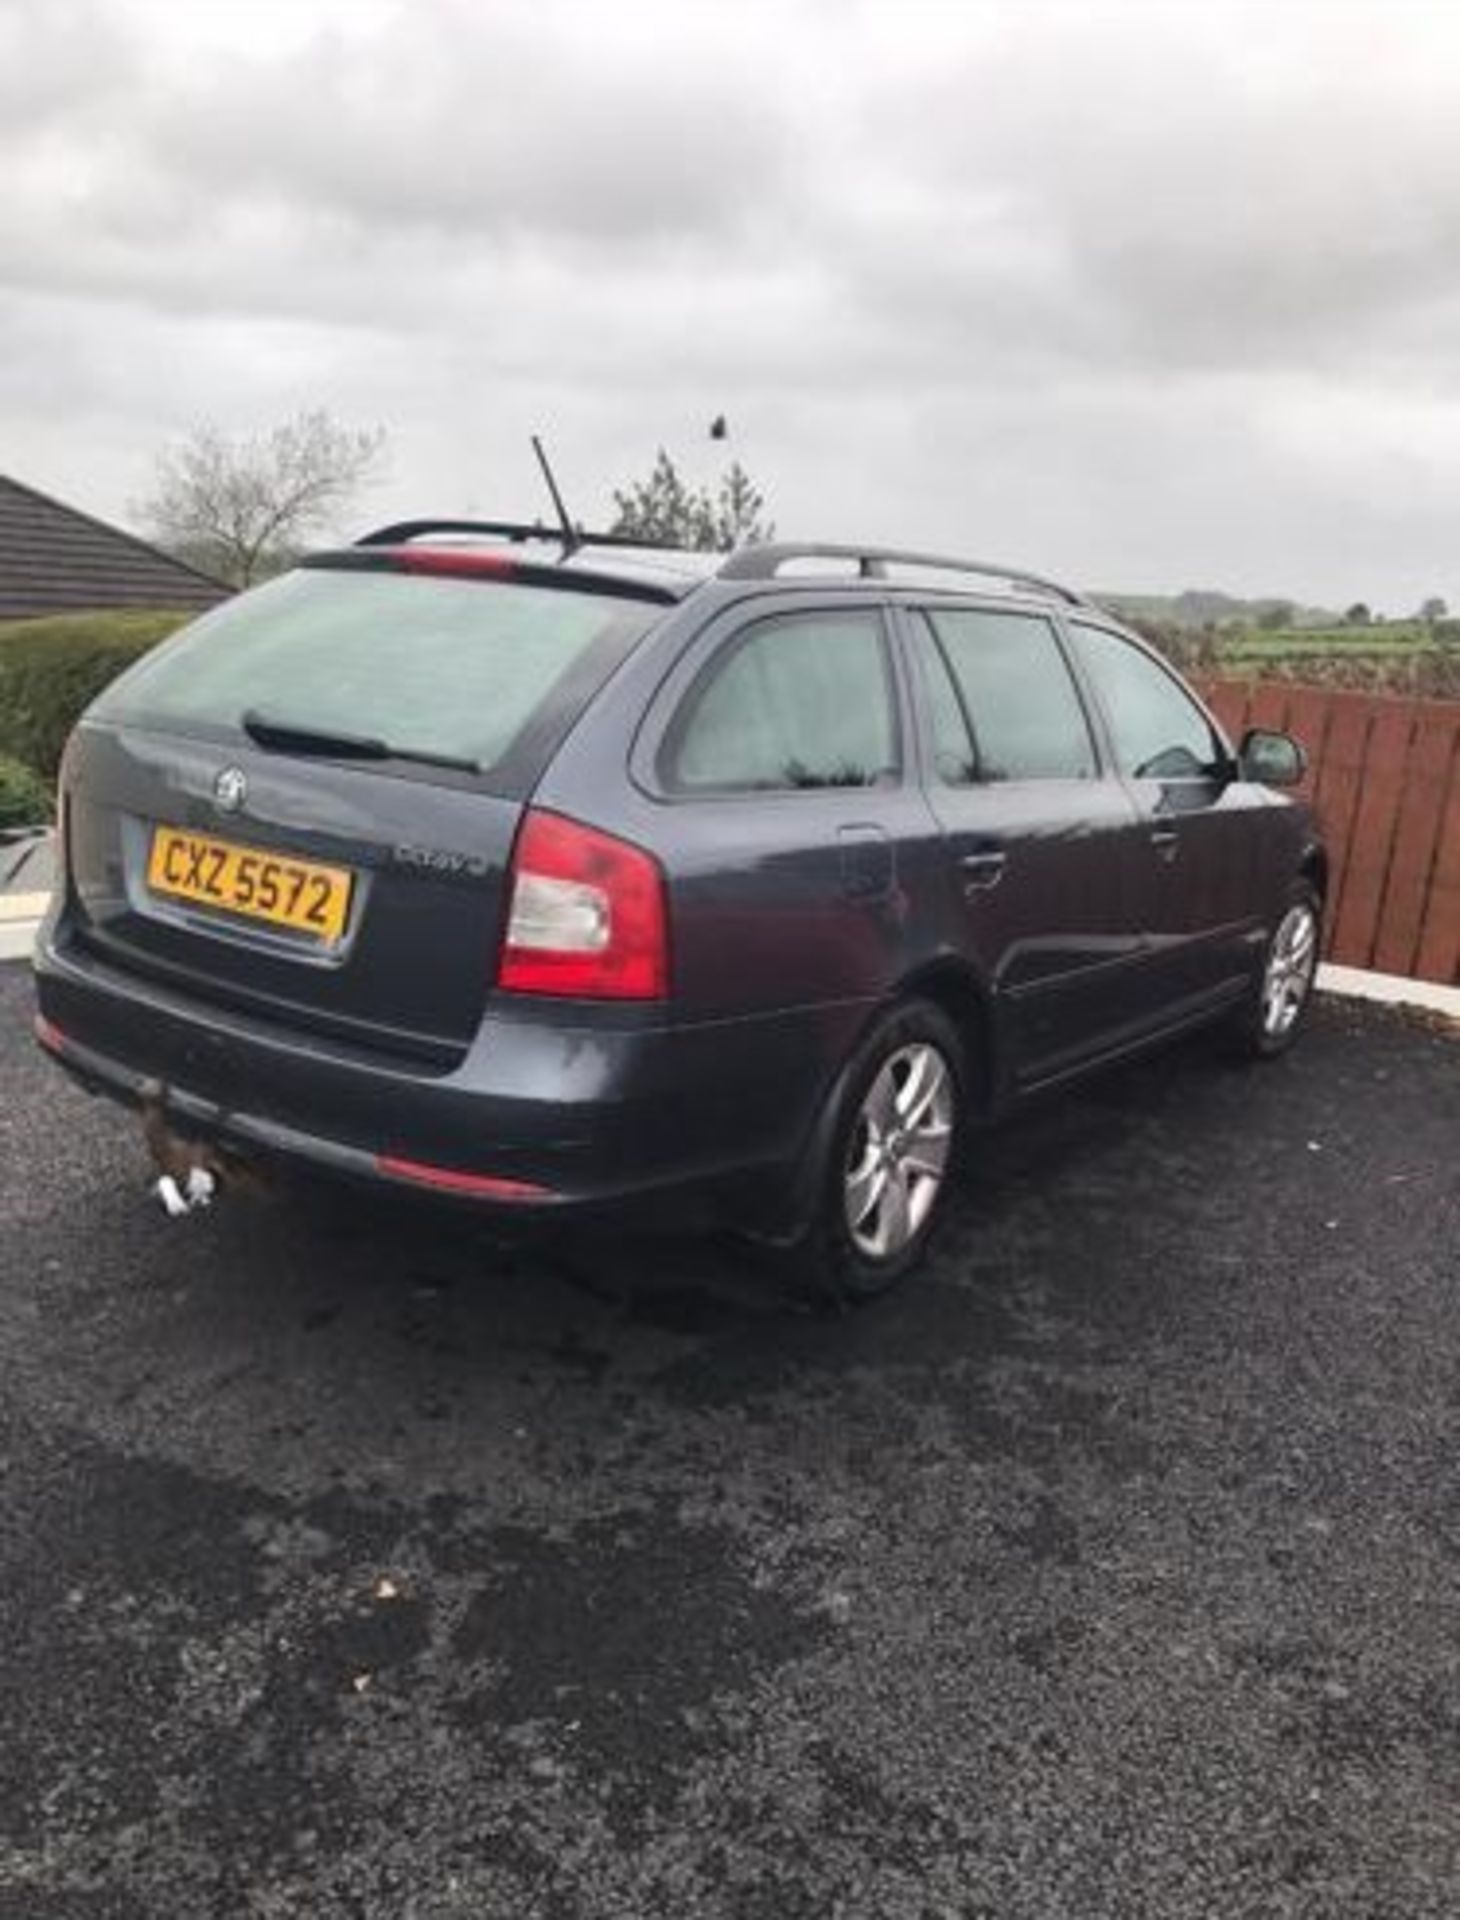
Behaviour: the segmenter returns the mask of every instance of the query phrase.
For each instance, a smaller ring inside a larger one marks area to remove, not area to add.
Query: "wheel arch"
[[[1313,886],[1325,906],[1328,900],[1330,869],[1329,859],[1325,848],[1317,842],[1309,842],[1302,851],[1298,867],[1298,876]]]
[[[931,1002],[947,1015],[961,1035],[966,1036],[964,1067],[965,1092],[975,1114],[985,1114],[995,1105],[1003,1077],[1003,1047],[993,996],[990,989],[967,963],[949,954],[922,964],[902,979],[889,999],[890,1006],[918,998]]]
[[[964,1055],[963,1088],[973,1119],[978,1123],[994,1113],[1000,1100],[1002,1064],[997,1020],[991,993],[970,966],[949,954],[926,961],[906,974],[878,1002],[829,1081],[794,1166],[770,1214],[770,1222],[763,1238],[790,1245],[805,1226],[847,1076],[877,1025],[910,1001],[927,1001],[947,1017],[960,1035],[968,1037]]]

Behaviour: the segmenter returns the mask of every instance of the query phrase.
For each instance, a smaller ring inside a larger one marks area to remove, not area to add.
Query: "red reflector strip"
[[[514,557],[499,552],[465,549],[404,546],[388,549],[396,566],[403,571],[424,574],[512,578],[518,570]]]
[[[35,1037],[40,1044],[50,1050],[58,1053],[65,1051],[68,1043],[65,1035],[55,1024],[42,1015],[37,1014],[33,1021],[33,1029]]]
[[[536,1183],[500,1176],[473,1173],[421,1163],[395,1156],[377,1155],[375,1162],[377,1171],[387,1177],[438,1190],[514,1202],[551,1201],[557,1197],[552,1190]]]

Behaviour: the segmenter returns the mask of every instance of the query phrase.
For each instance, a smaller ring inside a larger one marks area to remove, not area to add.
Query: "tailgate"
[[[194,996],[244,1006],[289,1025],[308,1024],[388,1050],[419,1054],[461,1051],[478,1026],[498,951],[505,875],[521,807],[505,797],[393,777],[377,769],[306,762],[122,729],[86,726],[76,736],[68,763],[67,841],[75,931],[117,964],[151,972]],[[215,793],[221,775],[245,793],[236,811],[221,811]]]
[[[214,610],[142,660],[103,693],[72,738],[63,775],[71,886],[68,927],[115,964],[153,973],[183,991],[379,1048],[434,1057],[461,1053],[476,1030],[496,968],[506,873],[522,808],[567,729],[656,618],[658,609],[541,568],[531,580],[504,577],[505,561],[413,548],[303,567]]]

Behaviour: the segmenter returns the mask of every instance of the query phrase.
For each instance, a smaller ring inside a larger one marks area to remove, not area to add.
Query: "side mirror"
[[[1293,787],[1301,784],[1307,769],[1307,756],[1301,745],[1290,736],[1281,732],[1253,729],[1244,735],[1238,751],[1238,763],[1243,780],[1273,787]]]

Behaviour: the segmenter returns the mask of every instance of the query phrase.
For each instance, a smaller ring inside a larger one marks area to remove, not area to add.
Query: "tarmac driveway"
[[[25,973],[0,967],[0,1701],[0,1913],[8,1918],[269,1916],[931,1920],[953,1916],[1454,1915],[1460,1895],[1460,1042],[1397,1016],[1327,1004],[1297,1057],[1243,1075],[1193,1045],[1046,1106],[989,1144],[931,1276],[889,1304],[839,1320],[788,1313],[745,1263],[715,1247],[602,1245],[571,1263],[497,1253],[470,1229],[351,1197],[242,1201],[176,1225],[145,1201],[142,1150],[124,1118],[74,1091],[28,1047]]]

